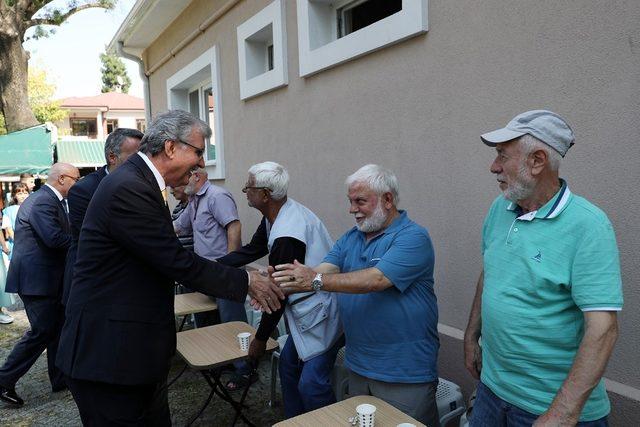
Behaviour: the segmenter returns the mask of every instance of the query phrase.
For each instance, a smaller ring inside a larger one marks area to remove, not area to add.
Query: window
[[[71,130],[73,136],[87,136],[88,138],[95,139],[97,136],[97,123],[95,118],[70,118],[70,122]]]
[[[356,0],[350,2],[336,10],[337,15],[338,39],[368,26],[402,10],[402,0]]]
[[[245,100],[286,85],[288,83],[286,53],[286,34],[284,8],[285,1],[277,0],[240,25],[237,29],[240,90],[241,99]]]
[[[224,179],[224,159],[221,105],[219,71],[219,63],[217,49],[215,45],[172,76],[167,81],[167,96],[169,109],[181,109],[189,111],[204,121],[208,123],[212,130],[212,137],[206,141],[205,162],[210,179]]]
[[[113,132],[114,130],[118,128],[118,120],[116,119],[109,119],[106,121],[107,129],[107,134],[109,134]]]
[[[143,133],[146,132],[146,120],[144,119],[136,119],[136,129]]]
[[[318,72],[428,31],[427,0],[297,0],[299,64],[300,76],[308,76]]]

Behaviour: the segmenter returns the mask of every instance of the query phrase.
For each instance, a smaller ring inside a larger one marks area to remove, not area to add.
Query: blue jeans
[[[477,388],[477,393],[470,421],[470,427],[528,427],[532,425],[539,416],[523,410],[503,400],[496,395],[485,385],[479,381]],[[576,426],[587,427],[608,427],[608,416],[595,421],[579,422]]]
[[[328,405],[336,402],[331,383],[331,374],[338,351],[344,344],[344,339],[340,338],[328,351],[305,362],[301,361],[290,335],[280,355],[279,371],[281,383],[285,417],[290,418]]]

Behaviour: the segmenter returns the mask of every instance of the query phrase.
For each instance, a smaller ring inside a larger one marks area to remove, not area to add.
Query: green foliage
[[[7,133],[4,116],[0,113],[0,135],[4,135]]]
[[[120,58],[113,54],[101,53],[100,58],[102,64],[101,71],[103,84],[101,89],[102,93],[111,92],[118,92],[127,93],[131,85],[131,80],[128,75],[124,64]]]
[[[55,85],[47,82],[46,77],[46,71],[31,66],[28,78],[28,92],[29,104],[36,118],[40,123],[49,122],[56,122],[62,120],[67,116],[67,112],[61,109],[59,102],[52,99],[55,93]]]

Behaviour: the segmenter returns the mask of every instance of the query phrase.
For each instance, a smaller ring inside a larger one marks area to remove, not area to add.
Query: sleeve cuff
[[[581,308],[581,311],[585,312],[598,311],[621,311],[622,309],[621,307],[607,306],[603,306],[599,307],[591,307]]]

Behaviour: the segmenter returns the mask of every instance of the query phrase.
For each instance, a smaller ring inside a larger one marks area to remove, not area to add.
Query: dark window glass
[[[339,38],[359,30],[398,12],[402,11],[402,0],[368,0],[363,2],[356,1],[341,8],[337,11],[338,15],[338,36]]]

